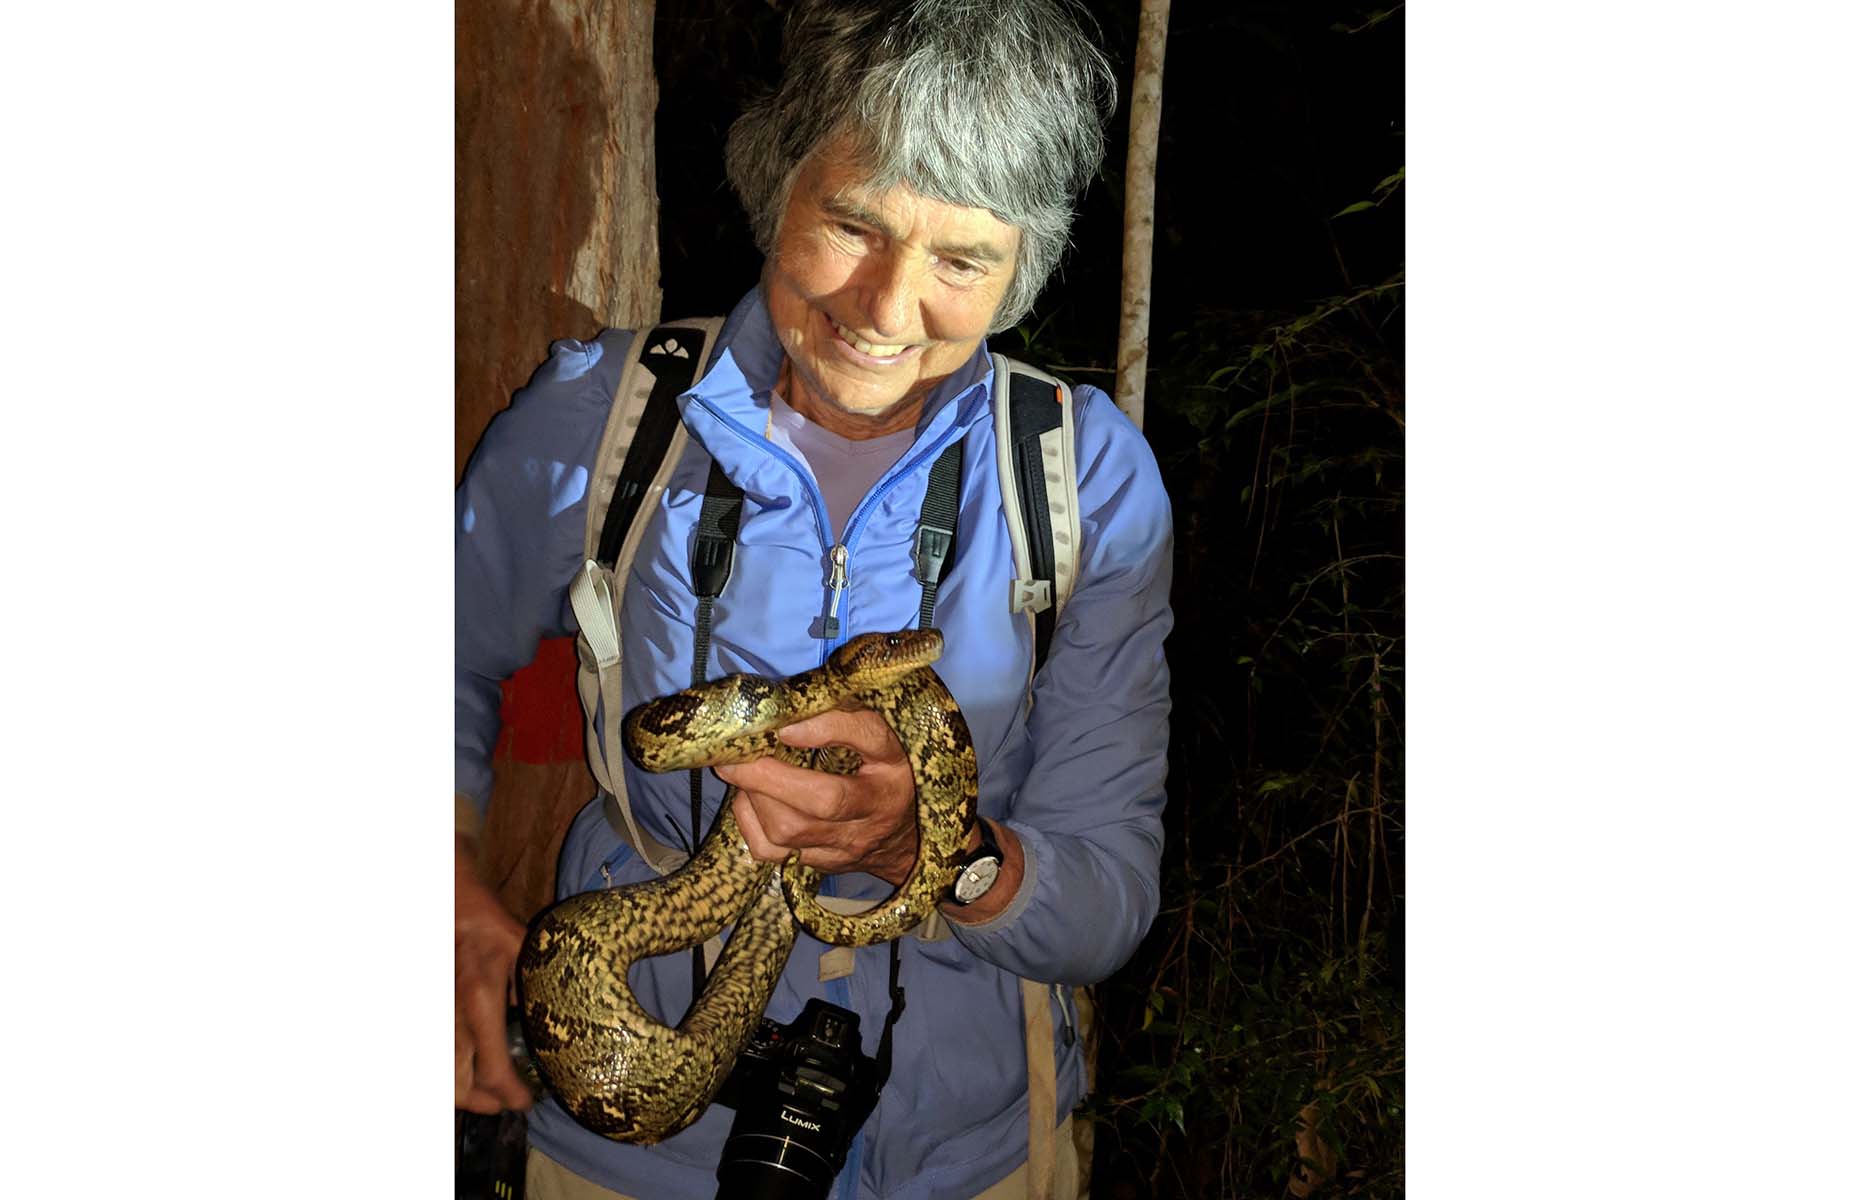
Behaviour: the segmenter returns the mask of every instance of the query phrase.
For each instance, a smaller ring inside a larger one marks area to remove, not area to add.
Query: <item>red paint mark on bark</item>
[[[543,764],[581,761],[584,755],[584,725],[575,686],[577,664],[573,637],[541,640],[534,661],[503,683],[500,714],[502,726],[493,761],[513,761],[530,764]]]

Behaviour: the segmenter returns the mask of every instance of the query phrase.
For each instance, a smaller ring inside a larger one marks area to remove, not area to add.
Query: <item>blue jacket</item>
[[[840,602],[840,638],[821,639],[832,533],[809,469],[763,437],[781,353],[758,289],[727,320],[711,367],[679,404],[691,441],[648,525],[625,583],[623,695],[628,707],[689,684],[695,608],[688,553],[712,455],[745,493],[733,575],[714,608],[710,678],[739,671],[783,677],[818,665],[847,636],[915,626],[921,597],[909,558],[931,463],[952,439],[964,439],[957,548],[936,603],[947,646],[936,669],[963,709],[979,757],[981,813],[1010,826],[1026,849],[1026,877],[1012,905],[996,919],[933,942],[904,938],[901,977],[909,1004],[894,1033],[893,1074],[834,1188],[834,1198],[969,1198],[1011,1172],[1027,1156],[1026,1063],[1018,976],[1062,985],[1097,982],[1129,959],[1157,912],[1169,694],[1163,643],[1168,631],[1172,532],[1169,504],[1145,438],[1099,389],[1075,388],[1082,546],[1078,582],[1026,707],[1032,642],[1025,618],[1008,611],[1013,562],[995,464],[991,364],[984,348],[927,400],[911,450],[874,486],[847,523],[848,581]],[[587,480],[631,339],[613,331],[590,343],[564,341],[486,431],[457,494],[456,573],[457,789],[486,804],[501,681],[529,661],[540,638],[575,632],[566,586],[582,562]],[[579,1127],[550,1101],[532,1112],[531,1143],[579,1174],[633,1197],[709,1199],[732,1111],[716,1105],[689,1129],[653,1148],[615,1143]],[[813,995],[859,1012],[866,1054],[875,1053],[888,1007],[886,946],[859,949],[852,976],[819,983],[820,944],[802,933],[766,1015],[788,1022]],[[559,862],[559,896],[651,876],[591,803],[574,822]],[[627,762],[624,777],[638,821],[664,844],[683,845],[690,808],[686,774],[646,775]],[[652,958],[635,971],[639,1000],[662,1018],[680,1015],[691,1000],[689,958]],[[1083,1096],[1081,1053],[1066,1042],[1070,997],[1053,994],[1060,1115]],[[827,881],[834,895],[881,898],[889,886],[856,873]],[[723,802],[722,782],[705,773],[705,824]]]

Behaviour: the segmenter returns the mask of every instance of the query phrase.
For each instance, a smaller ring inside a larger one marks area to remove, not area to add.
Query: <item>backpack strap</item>
[[[962,438],[957,438],[938,457],[931,469],[924,503],[920,515],[913,552],[914,573],[922,591],[918,628],[927,629],[933,625],[938,590],[953,557],[958,515],[962,458]]]
[[[1009,608],[1027,615],[1034,639],[1033,675],[1046,662],[1057,620],[1076,585],[1080,539],[1075,436],[1071,391],[1065,381],[1003,355],[994,354],[994,414],[998,477],[1015,563]],[[1064,1020],[1068,1045],[1076,1036],[1060,986],[1020,979],[1028,1067],[1029,1196],[1045,1200],[1053,1197],[1058,1125],[1053,1009],[1056,1004]],[[1027,702],[1032,703],[1032,679],[1030,675]]]
[[[675,444],[681,450],[686,438],[675,402],[701,373],[725,318],[720,317],[663,324],[638,340],[621,376],[588,488],[589,505],[583,553],[611,568],[619,560],[625,538],[645,501],[663,489],[655,477]]]
[[[1076,584],[1079,528],[1074,426],[1070,386],[1058,378],[1000,354],[994,354],[994,406],[998,477],[1017,571],[1010,594],[1010,611],[1027,613],[1034,640],[1033,672],[1037,673],[1047,657],[1056,623]]]
[[[721,596],[732,571],[734,549],[745,494],[712,459],[690,557],[690,575],[698,603],[694,626],[691,687],[695,688],[707,681],[714,601]],[[701,769],[691,769],[693,849],[699,837]]]
[[[604,809],[635,851],[659,874],[668,873],[687,857],[680,851],[656,841],[637,825],[625,796],[623,757],[619,736],[622,717],[620,614],[625,566],[631,562],[645,523],[634,518],[662,493],[688,439],[677,412],[676,398],[691,387],[715,342],[723,317],[666,324],[637,339],[622,374],[590,477],[583,566],[571,582],[568,596],[577,620],[578,688],[586,722],[586,755],[591,770],[604,795]]]

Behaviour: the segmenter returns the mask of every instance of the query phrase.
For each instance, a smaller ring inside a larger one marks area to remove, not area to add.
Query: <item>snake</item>
[[[784,679],[737,673],[642,704],[621,723],[625,751],[643,771],[660,772],[745,762],[765,756],[844,775],[859,769],[859,755],[846,746],[807,751],[778,741],[778,728],[837,708],[863,706],[879,713],[898,737],[913,775],[919,848],[916,862],[893,894],[862,914],[829,912],[816,898],[822,874],[792,856],[780,864],[753,858],[734,815],[731,790],[704,840],[685,864],[664,877],[571,896],[542,911],[528,928],[516,963],[520,1020],[535,1068],[566,1111],[580,1124],[613,1140],[650,1145],[684,1129],[706,1110],[762,1016],[801,929],[830,945],[867,946],[903,935],[931,913],[958,873],[963,847],[976,816],[977,770],[970,734],[958,705],[931,666],[942,654],[943,636],[933,629],[859,635],[832,652],[822,666]],[[674,1029],[651,1016],[633,995],[626,974],[634,962],[702,944],[730,924],[734,927],[692,1007]]]

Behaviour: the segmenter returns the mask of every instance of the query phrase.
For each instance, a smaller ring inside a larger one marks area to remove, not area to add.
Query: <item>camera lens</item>
[[[812,1146],[779,1133],[758,1130],[741,1132],[733,1131],[725,1145],[718,1172],[719,1181],[718,1200],[825,1200],[837,1172],[833,1163]]]
[[[879,1086],[873,1061],[859,1052],[858,1015],[813,997],[793,1024],[784,1026],[765,1021],[739,1058],[723,1091],[737,1115],[719,1158],[717,1200],[826,1200],[852,1141],[876,1104]]]

